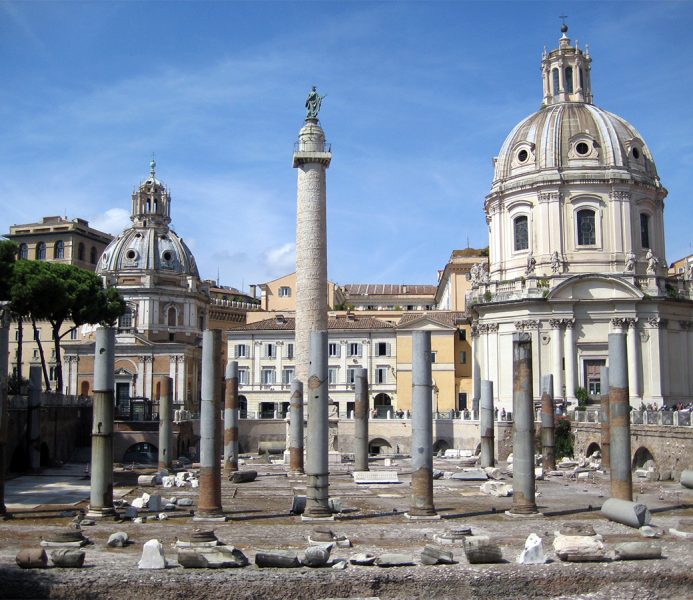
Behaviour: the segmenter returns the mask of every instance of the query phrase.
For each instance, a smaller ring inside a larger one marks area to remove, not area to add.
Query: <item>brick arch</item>
[[[585,456],[589,457],[590,456],[597,451],[601,453],[601,441],[590,440],[586,447]]]
[[[435,441],[433,445],[433,453],[436,454],[441,451],[444,452],[449,449],[453,448],[453,444],[450,439],[440,438]]]
[[[388,439],[381,437],[377,437],[370,440],[368,446],[369,450],[369,454],[393,454],[394,450],[392,445]]]
[[[657,461],[653,453],[645,446],[641,445],[633,453],[632,461],[631,465],[633,469],[641,468],[647,461],[652,460],[656,466]]]

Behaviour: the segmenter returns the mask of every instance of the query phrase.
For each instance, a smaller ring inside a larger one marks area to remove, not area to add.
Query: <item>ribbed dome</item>
[[[117,272],[126,273],[130,270],[149,270],[174,273],[182,275],[189,275],[199,278],[198,270],[193,256],[190,250],[180,237],[171,229],[133,227],[126,230],[108,245],[102,255],[98,268],[98,273],[104,275]]]
[[[502,146],[495,165],[494,186],[510,178],[531,174],[535,178],[538,171],[549,170],[546,174],[552,180],[550,170],[602,171],[609,169],[627,171],[635,180],[659,187],[659,180],[651,152],[636,129],[622,118],[589,103],[577,102],[562,102],[547,106],[520,122],[509,134]],[[595,177],[599,178],[599,173],[594,173]]]

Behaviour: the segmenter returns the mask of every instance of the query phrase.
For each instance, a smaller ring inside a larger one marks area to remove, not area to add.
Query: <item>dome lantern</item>
[[[576,42],[575,46],[571,46],[571,40],[567,36],[568,27],[564,23],[561,28],[562,35],[559,41],[559,47],[549,53],[544,52],[542,59],[543,107],[564,102],[577,102],[592,103],[592,98],[590,68],[591,58],[579,49]]]
[[[132,209],[131,220],[135,227],[146,227],[150,226],[167,228],[171,221],[170,214],[170,192],[163,183],[156,179],[155,174],[156,163],[153,158],[150,163],[150,175],[132,194]]]

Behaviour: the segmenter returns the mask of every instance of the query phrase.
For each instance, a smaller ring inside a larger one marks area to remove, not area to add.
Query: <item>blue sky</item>
[[[482,204],[492,180],[492,158],[515,123],[538,109],[541,101],[540,59],[543,47],[557,47],[561,14],[568,14],[569,37],[591,47],[594,103],[629,120],[640,131],[654,155],[662,182],[669,191],[665,213],[668,262],[693,251],[690,183],[693,164],[693,120],[689,102],[693,95],[693,2],[523,2],[519,1],[337,2],[9,2],[0,0],[0,232],[54,213],[89,219],[91,224],[115,234],[128,225],[131,189],[147,176],[151,153],[156,154],[157,176],[171,188],[173,227],[193,249],[202,275],[239,288],[293,271],[297,174],[291,167],[292,147],[303,121],[305,96],[313,83],[326,98],[319,117],[334,151],[328,178],[329,277],[335,282],[432,283],[454,249],[488,244]]]

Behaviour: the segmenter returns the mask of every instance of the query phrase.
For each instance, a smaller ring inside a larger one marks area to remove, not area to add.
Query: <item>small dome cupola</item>
[[[150,176],[132,193],[132,210],[131,219],[135,227],[145,227],[152,226],[167,227],[171,221],[170,214],[170,193],[163,183],[156,179],[155,174],[156,163],[153,158],[150,163]]]
[[[548,54],[545,49],[542,60],[543,100],[542,106],[546,106],[566,102],[581,102],[591,104],[592,98],[590,68],[591,61],[588,48],[584,53],[578,47],[577,40],[575,46],[570,45],[571,40],[567,36],[568,26],[564,23],[561,27],[562,36],[559,41],[559,47]]]

